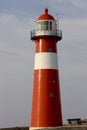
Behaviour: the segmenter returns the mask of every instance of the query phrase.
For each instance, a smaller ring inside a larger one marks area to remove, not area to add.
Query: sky
[[[76,118],[87,119],[87,0],[0,0],[0,128],[12,127],[21,126],[30,126],[31,104],[32,100],[33,78],[34,58],[35,48],[35,44],[30,39],[30,31],[35,29],[35,20],[42,14],[45,7],[48,7],[50,14],[57,18],[57,12],[59,19],[60,30],[62,30],[63,35],[63,39],[59,42],[57,46],[58,52],[58,61],[59,69],[60,83],[61,97],[62,111],[63,123],[67,123],[67,118]]]

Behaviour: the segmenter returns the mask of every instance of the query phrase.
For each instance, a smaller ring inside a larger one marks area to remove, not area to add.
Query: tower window
[[[52,48],[48,48],[48,52],[52,52]]]
[[[54,96],[52,92],[49,92],[48,96],[51,97],[53,97]]]
[[[49,21],[45,21],[46,30],[49,30]]]
[[[42,22],[38,22],[38,30],[51,31],[52,31],[52,21],[40,21]]]

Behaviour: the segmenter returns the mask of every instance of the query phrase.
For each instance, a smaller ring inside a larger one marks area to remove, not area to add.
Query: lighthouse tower
[[[60,94],[59,75],[58,65],[57,54],[57,42],[61,40],[62,38],[62,33],[57,27],[57,23],[55,19],[48,13],[48,9],[46,7],[44,11],[44,12],[36,21],[37,25],[37,29],[32,31],[31,32],[31,40],[33,40],[35,42],[36,46],[35,58],[34,71],[34,80],[33,91],[32,108],[31,119],[30,130],[43,129],[54,129],[59,126],[62,126],[62,122],[61,105]]]

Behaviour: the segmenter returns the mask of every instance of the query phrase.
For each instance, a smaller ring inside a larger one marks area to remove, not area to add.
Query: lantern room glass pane
[[[46,30],[49,30],[49,21],[45,21],[45,24]]]
[[[47,31],[52,31],[52,21],[42,21],[38,22],[38,28],[37,29],[41,31],[44,31],[42,30]]]

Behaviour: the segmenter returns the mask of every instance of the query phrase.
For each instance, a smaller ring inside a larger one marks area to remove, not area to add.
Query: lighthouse
[[[47,8],[45,8],[43,14],[39,16],[39,17],[36,21],[36,30],[32,30],[30,34],[31,36],[31,40],[35,42],[36,46],[35,54],[34,71],[33,93],[32,100],[32,106],[31,119],[30,130],[34,130],[45,129],[50,129],[54,130],[56,127],[61,126],[62,126],[62,121],[61,102],[60,93],[59,74],[58,66],[57,49],[57,42],[61,40],[62,38],[62,33],[57,26],[57,20],[53,19],[55,18],[49,14]]]

